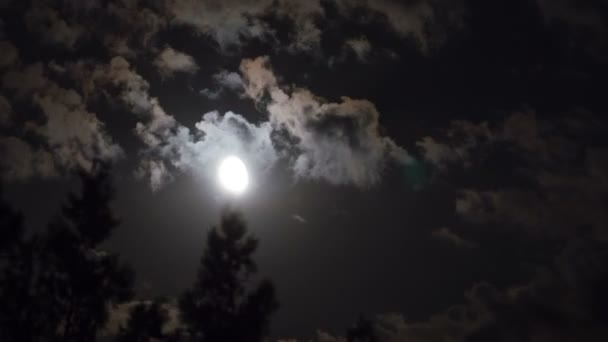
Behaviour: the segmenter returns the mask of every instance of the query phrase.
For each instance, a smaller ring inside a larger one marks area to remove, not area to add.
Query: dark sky
[[[207,232],[227,205],[241,210],[261,246],[255,255],[261,274],[273,280],[282,307],[272,321],[272,337],[335,342],[361,313],[375,318],[387,341],[556,341],[605,340],[608,336],[608,140],[606,136],[606,81],[608,77],[608,3],[603,0],[516,0],[510,1],[442,0],[288,0],[4,1],[0,1],[0,168],[5,198],[25,213],[29,229],[42,230],[75,182],[74,171],[90,171],[94,159],[112,162],[117,193],[114,208],[123,221],[106,245],[136,268],[138,298],[175,297],[192,283]],[[228,195],[218,184],[216,172],[220,159],[237,154],[248,166],[252,183],[242,196]]]

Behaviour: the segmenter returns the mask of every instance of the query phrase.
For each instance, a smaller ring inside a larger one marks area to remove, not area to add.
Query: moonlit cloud
[[[371,51],[371,45],[368,39],[364,37],[360,37],[358,38],[354,38],[350,39],[345,42],[345,47],[351,50],[355,55],[358,61],[362,62],[366,62]]]
[[[226,70],[222,70],[212,76],[215,83],[219,86],[214,89],[206,88],[201,90],[200,93],[206,97],[212,100],[218,99],[224,90],[231,91],[237,93],[242,93],[245,87],[243,81],[241,77],[238,73],[234,72],[230,72]]]
[[[166,161],[175,169],[208,179],[214,178],[217,164],[228,155],[235,155],[242,159],[254,177],[263,177],[274,165],[278,157],[271,140],[271,134],[272,130],[269,123],[253,124],[249,122],[241,115],[231,112],[227,112],[223,115],[216,111],[203,114],[202,120],[196,123],[194,131],[181,125],[177,128],[174,134],[164,136],[165,140],[150,150],[148,154],[151,158],[156,158],[155,161],[146,160],[140,171],[147,175],[153,188],[157,189],[166,181],[172,179],[164,162]]]
[[[94,113],[89,111],[81,95],[74,89],[63,88],[53,81],[47,78],[45,67],[42,63],[35,63],[20,70],[16,69],[7,72],[2,79],[3,87],[21,99],[28,99],[43,114],[43,120],[35,121],[19,122],[19,130],[28,134],[25,136],[6,136],[3,140],[3,147],[12,151],[6,152],[9,156],[3,164],[5,178],[22,180],[36,176],[47,178],[57,175],[64,171],[82,170],[91,171],[96,161],[115,161],[123,155],[122,149],[113,140],[106,131],[105,126]],[[2,117],[8,117],[12,111],[10,104],[3,96]]]
[[[110,161],[116,159],[122,155],[122,150],[118,145],[114,144],[105,131],[104,125],[97,118],[94,114],[87,111],[80,95],[73,90],[53,86],[44,95],[36,95],[33,100],[41,109],[45,115],[47,121],[41,125],[30,123],[26,128],[45,138],[46,142],[59,164],[69,169],[76,169],[91,170],[95,159]]]
[[[161,51],[155,60],[154,63],[157,67],[162,75],[170,76],[177,72],[193,74],[197,72],[199,68],[192,56],[186,54],[182,52],[177,51],[170,47],[167,47]]]
[[[374,104],[366,100],[360,100],[344,97],[337,103],[328,102],[316,96],[308,90],[297,88],[290,92],[284,91],[279,85],[266,57],[259,57],[253,60],[247,59],[242,61],[241,68],[246,84],[246,94],[255,101],[266,104],[270,122],[275,130],[286,133],[295,139],[294,147],[297,151],[292,157],[292,169],[297,177],[323,180],[335,184],[353,184],[364,187],[377,183],[387,164],[391,161],[408,164],[412,160],[405,150],[398,146],[388,137],[379,134],[379,114]]]

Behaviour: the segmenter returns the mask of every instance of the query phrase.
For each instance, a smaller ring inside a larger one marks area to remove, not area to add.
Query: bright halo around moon
[[[222,160],[218,169],[218,175],[220,183],[227,191],[236,195],[242,194],[246,189],[249,183],[249,177],[247,169],[245,165],[241,159],[235,156],[229,156]]]

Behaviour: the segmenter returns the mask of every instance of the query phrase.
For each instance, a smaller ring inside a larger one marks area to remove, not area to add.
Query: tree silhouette
[[[111,233],[118,223],[110,208],[113,192],[108,169],[100,166],[93,175],[80,173],[81,191],[77,194],[71,194],[58,216],[50,223],[46,232],[18,239],[7,257],[6,267],[0,280],[0,302],[3,311],[1,331],[7,341],[94,341],[98,332],[107,322],[110,304],[124,302],[132,296],[133,272],[119,261],[117,256],[104,251],[98,247]]]
[[[161,302],[153,301],[154,302],[140,303],[132,307],[129,312],[129,317],[124,327],[121,327],[117,338],[117,342],[145,342],[153,340],[151,339],[162,340],[168,338],[163,331],[163,328],[168,321],[168,311],[163,307]]]
[[[179,301],[180,317],[188,338],[193,341],[216,342],[252,342],[261,341],[267,335],[270,315],[278,309],[278,304],[273,286],[268,280],[264,280],[254,289],[248,292],[249,287],[247,283],[256,272],[256,266],[252,256],[258,245],[257,240],[247,235],[246,225],[241,216],[226,212],[222,217],[220,225],[212,229],[208,235],[206,248],[201,260],[201,264],[194,287],[183,294]]]
[[[52,270],[43,277],[44,284],[53,288],[53,309],[60,321],[56,328],[58,340],[65,341],[93,341],[98,330],[102,328],[108,320],[108,304],[124,302],[132,297],[133,272],[127,267],[119,262],[118,257],[100,249],[98,245],[108,238],[119,222],[110,209],[110,204],[114,193],[108,169],[102,168],[93,175],[81,174],[82,189],[80,194],[71,194],[62,209],[62,215],[58,216],[50,225],[44,246],[48,264]]]
[[[0,340],[15,341],[32,341],[42,328],[44,321],[36,320],[30,313],[35,311],[42,301],[34,300],[30,294],[32,276],[35,253],[35,239],[24,240],[23,216],[17,212],[0,198],[0,308]]]
[[[376,333],[373,322],[369,319],[364,316],[360,316],[356,322],[347,332],[347,342],[378,342],[379,340]]]
[[[14,248],[21,239],[23,235],[23,216],[12,208],[12,207],[1,198],[0,199],[0,256],[6,256],[8,250]]]

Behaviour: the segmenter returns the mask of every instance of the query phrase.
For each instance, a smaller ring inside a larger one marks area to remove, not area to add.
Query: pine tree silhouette
[[[38,320],[30,314],[36,310],[41,301],[34,300],[30,295],[31,283],[31,276],[33,272],[33,264],[36,239],[24,240],[23,216],[12,208],[7,203],[0,199],[0,297],[0,341],[33,341],[35,336],[40,336],[39,331],[43,329],[44,321]]]
[[[3,311],[2,332],[5,341],[95,341],[97,333],[108,320],[110,304],[127,301],[132,295],[133,271],[119,262],[118,257],[101,250],[99,246],[111,233],[118,223],[110,208],[113,192],[108,169],[101,165],[93,175],[82,173],[80,177],[82,188],[79,194],[71,194],[59,214],[50,224],[46,232],[19,239],[13,245],[11,252],[7,254],[6,268],[0,278],[0,302]]]
[[[23,234],[23,216],[14,209],[0,197],[0,256],[6,256],[9,250],[17,246],[18,242],[21,241]],[[0,192],[1,194],[1,187]]]
[[[102,328],[108,320],[108,304],[125,302],[132,297],[133,272],[126,266],[120,263],[117,256],[107,253],[99,248],[99,244],[109,237],[112,231],[118,226],[119,222],[112,212],[110,205],[114,193],[109,172],[103,166],[94,175],[80,174],[82,186],[81,194],[71,194],[62,209],[62,213],[50,225],[45,241],[44,251],[48,258],[46,262],[53,271],[42,276],[44,283],[53,289],[53,309],[60,320],[57,325],[57,340],[66,341],[94,341],[98,330]]]
[[[256,266],[252,256],[258,245],[257,240],[247,235],[246,224],[240,215],[226,212],[222,217],[219,227],[215,227],[208,235],[206,248],[201,260],[201,264],[194,287],[183,294],[179,301],[180,317],[188,340],[208,342],[252,342],[261,341],[267,335],[270,315],[279,308],[273,285],[268,280],[264,280],[254,289],[248,292],[248,281],[256,272]]]
[[[117,342],[146,342],[154,340],[161,341],[169,338],[163,331],[163,327],[168,323],[168,311],[163,307],[161,302],[153,301],[154,302],[140,303],[131,308],[129,312],[129,317],[125,326],[121,327],[117,338]]]
[[[374,323],[369,319],[364,316],[360,316],[356,322],[347,332],[347,342],[378,342],[379,340],[374,327]]]

